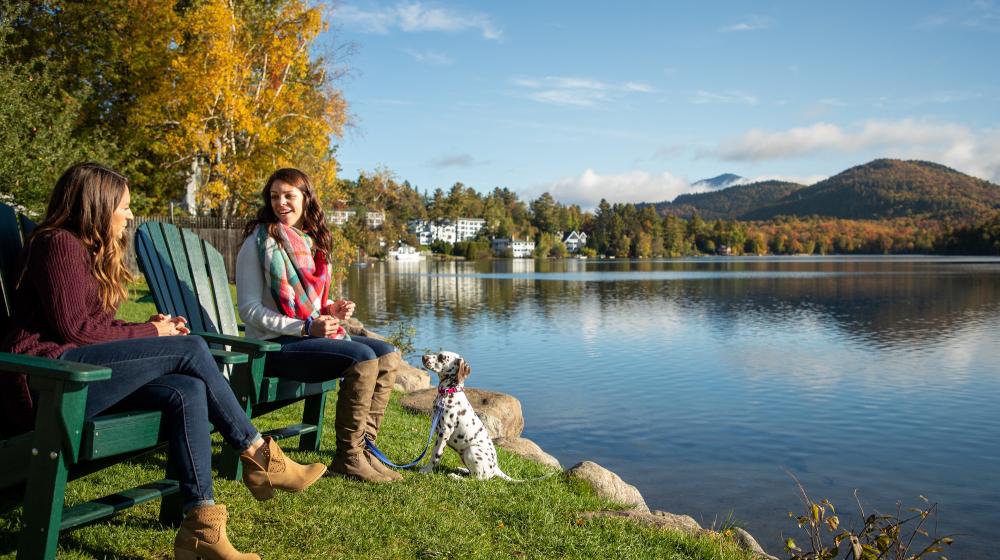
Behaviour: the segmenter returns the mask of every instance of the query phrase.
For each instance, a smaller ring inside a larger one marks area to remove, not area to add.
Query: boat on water
[[[405,244],[401,244],[395,251],[390,251],[389,256],[392,259],[398,261],[416,261],[421,259],[424,257],[413,247]]]

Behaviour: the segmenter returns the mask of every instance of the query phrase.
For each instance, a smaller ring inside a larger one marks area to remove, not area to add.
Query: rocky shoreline
[[[521,437],[525,424],[520,402],[513,396],[497,392],[467,387],[465,392],[477,414],[483,422],[495,445],[515,454],[549,467],[563,470],[566,476],[587,481],[600,497],[631,507],[622,510],[581,512],[581,518],[609,517],[625,518],[650,526],[693,534],[720,534],[702,527],[693,517],[657,510],[650,510],[645,500],[637,488],[621,479],[617,474],[591,461],[583,461],[565,470],[558,460],[529,439]],[[400,404],[409,411],[430,416],[437,393],[427,372],[404,363],[397,377],[395,389],[405,394]],[[726,531],[726,536],[761,559],[778,560],[765,552],[752,535],[743,529],[736,527]],[[357,320],[351,320],[347,330],[352,334],[382,338],[376,333],[369,331]]]

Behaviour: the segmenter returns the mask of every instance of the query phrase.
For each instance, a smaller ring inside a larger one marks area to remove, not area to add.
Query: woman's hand
[[[172,317],[171,315],[157,314],[150,317],[149,322],[156,327],[158,336],[170,336],[187,335],[190,331],[186,325],[186,320],[183,316]]]
[[[343,321],[351,318],[356,307],[355,303],[351,301],[342,299],[333,302],[333,303],[324,307],[322,311],[323,313],[337,318]]]
[[[320,338],[324,338],[337,333],[339,326],[339,319],[329,315],[320,315],[313,320],[309,332],[310,336]]]

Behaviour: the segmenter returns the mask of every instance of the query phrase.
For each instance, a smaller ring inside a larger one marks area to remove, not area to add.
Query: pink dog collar
[[[451,387],[449,388],[439,388],[438,390],[439,394],[452,394],[458,392],[462,392],[464,388],[458,387]]]

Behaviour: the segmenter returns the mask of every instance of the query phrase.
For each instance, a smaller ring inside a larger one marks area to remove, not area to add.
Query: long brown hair
[[[283,168],[274,172],[268,179],[261,193],[262,207],[258,210],[256,218],[247,224],[244,230],[244,238],[249,237],[258,225],[266,225],[272,238],[278,240],[278,226],[279,222],[271,204],[270,195],[271,187],[275,182],[280,181],[299,189],[303,196],[302,230],[312,238],[314,251],[323,253],[328,260],[332,249],[332,236],[326,224],[324,214],[308,177],[304,172],[293,168]]]
[[[58,180],[50,198],[45,218],[38,226],[32,235],[31,240],[61,229],[71,232],[81,240],[91,256],[91,271],[98,283],[98,291],[101,302],[106,310],[115,309],[127,296],[127,285],[133,278],[124,262],[128,242],[125,235],[114,239],[111,226],[112,218],[128,187],[128,179],[120,173],[98,163],[81,163],[68,168]]]

